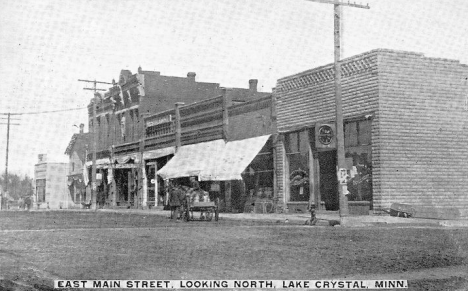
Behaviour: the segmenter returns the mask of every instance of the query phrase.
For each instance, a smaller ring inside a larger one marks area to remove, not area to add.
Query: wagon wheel
[[[207,221],[211,221],[213,217],[213,210],[211,207],[206,213],[206,219]]]
[[[186,222],[190,221],[190,212],[188,207],[185,207],[184,212],[184,221]]]
[[[215,208],[215,221],[218,221],[219,219],[219,198],[216,199]]]
[[[188,222],[189,220],[190,222],[190,214],[189,199],[190,198],[186,197],[184,208],[184,221]]]

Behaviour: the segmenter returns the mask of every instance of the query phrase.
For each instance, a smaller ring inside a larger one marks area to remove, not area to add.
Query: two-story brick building
[[[236,88],[225,90],[215,83],[196,82],[195,73],[189,72],[186,78],[163,76],[158,72],[143,71],[140,67],[136,75],[124,69],[120,75],[119,82],[114,84],[97,104],[97,147],[98,201],[99,205],[144,207],[151,205],[162,205],[162,198],[156,193],[164,191],[158,184],[157,170],[162,168],[178,149],[186,145],[222,139],[226,141],[271,134],[272,123],[271,118],[272,107],[271,94],[257,92],[257,80],[250,80],[248,89]],[[89,107],[89,121],[91,132],[93,129],[92,103]],[[90,175],[91,157],[90,152],[86,165]]]
[[[350,199],[371,201],[373,209],[389,208],[392,203],[404,203],[446,213],[453,213],[452,217],[466,216],[468,207],[468,89],[467,83],[468,67],[453,60],[432,58],[416,53],[387,50],[375,50],[342,60],[342,83],[346,162],[352,181],[348,185]],[[275,159],[277,167],[278,197],[284,205],[294,209],[311,201],[320,207],[322,200],[326,209],[335,210],[339,209],[336,171],[335,124],[334,73],[332,64],[279,79],[276,87],[278,140]]]

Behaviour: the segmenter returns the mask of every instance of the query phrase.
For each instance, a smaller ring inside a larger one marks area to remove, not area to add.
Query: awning
[[[154,150],[143,152],[143,160],[154,159],[155,159],[173,154],[175,153],[175,147],[167,147],[165,148]]]
[[[141,157],[140,153],[131,153],[133,154],[122,155],[118,155],[114,156],[114,161],[118,163],[119,164],[124,164],[131,160],[133,160],[135,164],[140,162],[140,157]]]
[[[180,147],[173,158],[162,168],[157,173],[164,179],[170,179],[183,177],[198,176],[200,181],[205,174],[209,171],[216,161],[216,159],[222,152],[225,146],[224,140],[214,140],[214,141],[199,143]]]
[[[96,162],[96,166],[100,168],[104,168],[108,167],[110,163],[110,159],[108,158],[105,158],[101,159],[97,159]],[[92,161],[87,161],[85,164],[86,167],[91,167],[92,165]]]
[[[158,173],[162,178],[167,179],[192,176],[197,176],[200,181],[211,181],[242,180],[241,174],[248,166],[263,147],[271,135],[257,137],[225,143],[224,140],[219,140],[191,145],[183,146],[179,149],[175,155]]]
[[[220,181],[235,180],[240,180],[242,179],[241,175],[262,149],[271,135],[269,135],[229,142],[225,145],[223,154],[218,157],[217,163],[214,164],[214,167],[210,167],[211,171],[204,178],[204,180]]]

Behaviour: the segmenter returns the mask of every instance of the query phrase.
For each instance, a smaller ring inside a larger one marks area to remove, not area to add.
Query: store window
[[[36,182],[36,192],[37,202],[45,202],[46,196],[46,191],[45,193],[46,185],[46,180],[44,179],[37,179]]]
[[[372,201],[372,167],[371,128],[372,124],[371,120],[361,120],[345,123],[345,155],[347,167],[350,171],[350,179],[348,183],[348,190],[350,193],[347,198],[351,201]]]
[[[289,167],[290,201],[309,201],[310,194],[309,179],[309,131],[298,131],[296,132],[292,132],[285,135],[285,139],[286,153]]]

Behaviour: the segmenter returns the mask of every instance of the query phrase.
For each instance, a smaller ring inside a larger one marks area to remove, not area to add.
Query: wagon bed
[[[216,201],[208,202],[192,202],[188,196],[186,200],[186,205],[184,213],[184,221],[211,221],[214,216],[215,221],[218,221],[219,217],[218,198]],[[200,212],[200,216],[197,218],[194,214],[194,212]]]

